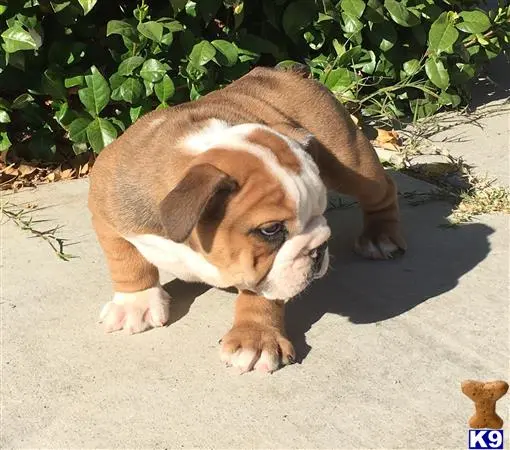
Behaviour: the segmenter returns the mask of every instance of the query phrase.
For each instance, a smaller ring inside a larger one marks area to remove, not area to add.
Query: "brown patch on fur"
[[[156,286],[159,281],[159,273],[157,268],[146,260],[131,243],[122,238],[114,229],[98,217],[93,217],[93,226],[98,238],[99,242],[106,257],[115,291],[120,292],[135,292],[147,289]]]
[[[280,164],[295,173],[299,173],[302,168],[299,160],[285,140],[276,134],[264,129],[258,129],[246,136],[246,139],[254,144],[262,146],[271,150]]]
[[[284,190],[281,184],[268,170],[260,159],[250,153],[236,152],[239,159],[232,157],[233,153],[229,150],[213,149],[197,157],[197,164],[213,164],[221,171],[228,174],[240,186],[223,205],[225,210],[218,216],[212,214],[199,221],[187,242],[194,249],[205,255],[209,262],[221,270],[232,274],[233,285],[244,280],[256,283],[263,279],[272,266],[275,255],[278,249],[254,235],[253,230],[261,225],[275,221],[285,221],[292,231],[296,218],[295,205]],[[243,164],[238,164],[241,159]]]

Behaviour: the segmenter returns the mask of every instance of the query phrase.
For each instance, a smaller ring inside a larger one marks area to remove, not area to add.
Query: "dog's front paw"
[[[228,366],[236,367],[242,373],[248,372],[254,369],[261,372],[270,373],[276,370],[282,365],[286,365],[294,362],[295,356],[295,351],[293,346],[289,340],[275,327],[264,326],[256,323],[242,324],[244,325],[235,326],[222,338],[221,359]]]
[[[106,332],[111,332],[123,329],[132,334],[142,332],[150,328],[163,326],[167,323],[169,319],[170,297],[160,285],[152,288],[137,292],[131,293],[115,293],[113,300],[104,305],[100,314],[100,320],[103,324]]]

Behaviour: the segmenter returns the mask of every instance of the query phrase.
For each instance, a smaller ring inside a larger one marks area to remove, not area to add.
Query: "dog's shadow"
[[[305,358],[311,348],[306,341],[306,332],[327,313],[348,317],[353,324],[364,324],[378,322],[397,316],[428,300],[444,301],[448,298],[437,298],[454,288],[460,278],[471,270],[487,256],[490,250],[489,237],[494,230],[484,224],[472,223],[453,228],[444,227],[445,219],[451,211],[451,205],[443,202],[434,202],[413,207],[406,204],[404,200],[401,211],[403,225],[409,249],[404,257],[390,261],[366,261],[352,253],[352,243],[361,228],[360,212],[356,207],[330,211],[326,216],[334,234],[330,244],[331,268],[327,276],[311,285],[304,293],[286,304],[286,323],[288,335],[295,346],[299,362]],[[186,283],[176,280],[164,286],[174,299],[171,314],[171,322],[177,321],[187,313],[194,299],[210,288],[203,285]]]

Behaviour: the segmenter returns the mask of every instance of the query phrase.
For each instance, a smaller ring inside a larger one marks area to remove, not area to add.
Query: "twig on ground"
[[[24,208],[9,202],[0,202],[0,210],[3,216],[12,221],[21,229],[28,231],[35,237],[42,239],[47,242],[58,257],[64,261],[68,261],[76,256],[64,252],[64,247],[68,240],[57,236],[56,233],[63,227],[59,225],[45,230],[36,229],[35,226],[48,221],[43,219],[35,220],[33,217],[32,213],[42,209],[28,203]]]

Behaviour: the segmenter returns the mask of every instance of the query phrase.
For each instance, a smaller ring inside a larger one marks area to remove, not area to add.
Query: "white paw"
[[[220,358],[227,366],[237,368],[241,374],[253,370],[265,373],[271,373],[276,370],[282,365],[290,364],[294,361],[295,355],[295,351],[290,341],[286,338],[276,329],[269,327],[262,327],[256,324],[250,324],[242,326],[234,327],[222,340],[222,344],[220,352]]]
[[[142,291],[131,293],[127,293],[115,292],[113,300],[104,305],[101,312],[99,321],[103,323],[104,328],[106,332],[111,332],[123,329],[132,334],[142,332],[150,328],[163,326],[169,321],[170,297],[161,286],[157,286]]]

